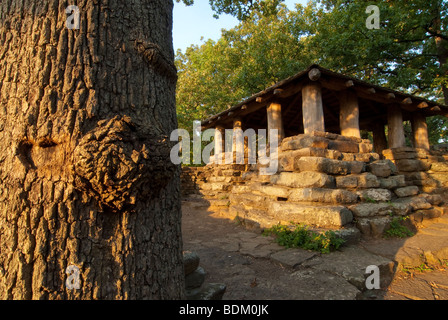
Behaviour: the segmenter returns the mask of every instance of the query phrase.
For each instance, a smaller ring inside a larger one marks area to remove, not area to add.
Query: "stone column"
[[[373,141],[374,151],[380,155],[382,158],[382,151],[388,148],[388,144],[387,139],[385,132],[385,125],[381,122],[377,122],[371,125],[373,136]]]
[[[359,111],[358,98],[355,92],[349,90],[345,90],[340,93],[339,101],[340,99],[340,125],[341,135],[349,137],[354,137],[361,138],[361,135],[359,125]]]
[[[225,128],[221,126],[217,126],[215,129],[215,134],[214,141],[215,145],[214,148],[215,159],[214,163],[217,164],[223,164],[224,162],[224,157],[223,157],[225,150],[225,143],[224,145],[225,139]]]
[[[413,118],[411,120],[412,127],[414,139],[414,147],[417,148],[421,148],[427,150],[431,149],[430,148],[427,124],[425,116],[420,113],[417,112],[413,114]]]
[[[282,141],[284,137],[284,130],[282,120],[281,104],[277,103],[271,103],[267,109],[267,117],[268,131],[267,133],[269,137],[270,128],[271,129],[277,129],[278,131],[278,145],[280,146]]]
[[[320,131],[324,132],[325,130],[324,118],[322,98],[322,92],[321,85],[317,82],[312,82],[302,88],[302,107],[304,130],[304,134],[311,133],[314,131]]]
[[[401,108],[397,105],[390,105],[388,108],[388,134],[389,148],[393,148],[404,147],[406,143],[405,138],[402,113]]]
[[[233,121],[233,136],[232,153],[236,153],[236,163],[238,164],[242,164],[244,160],[244,140],[242,126],[242,122],[241,118],[235,118]]]

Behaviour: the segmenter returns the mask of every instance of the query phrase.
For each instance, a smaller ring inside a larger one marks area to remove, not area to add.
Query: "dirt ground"
[[[390,267],[391,263],[387,258],[386,251],[402,245],[403,239],[364,241],[328,255],[310,252],[300,249],[285,249],[277,245],[272,238],[262,236],[259,232],[248,230],[232,221],[218,217],[200,202],[190,201],[183,201],[183,232],[184,250],[197,252],[201,260],[200,265],[207,272],[206,283],[224,283],[227,287],[224,300],[347,300],[366,299],[389,300],[448,300],[448,267],[428,270],[395,270],[389,275],[392,280],[378,290],[365,290],[363,274],[364,264],[379,264]],[[285,257],[285,253],[291,253],[292,260]],[[384,252],[384,257],[377,252]]]

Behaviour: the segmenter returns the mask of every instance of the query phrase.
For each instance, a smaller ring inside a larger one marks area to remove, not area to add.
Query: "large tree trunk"
[[[184,297],[184,282],[182,256],[179,167],[172,164],[169,158],[169,133],[178,126],[175,111],[175,94],[176,72],[173,65],[172,30],[172,0],[100,0],[77,0],[80,11],[80,30],[71,30],[66,27],[68,0],[1,0],[0,5],[0,299],[176,299]],[[66,283],[71,265],[79,269],[80,289],[75,289]]]

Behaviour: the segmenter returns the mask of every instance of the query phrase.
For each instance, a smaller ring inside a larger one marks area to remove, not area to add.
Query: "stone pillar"
[[[382,151],[388,148],[388,144],[387,139],[385,132],[385,126],[382,122],[378,122],[373,124],[372,124],[371,128],[372,128],[373,137],[373,141],[374,151],[380,155],[382,157]]]
[[[215,129],[215,134],[214,141],[215,145],[214,147],[215,159],[214,163],[221,164],[225,163],[224,162],[225,143],[225,128],[221,126],[217,126]]]
[[[282,120],[281,104],[277,103],[271,103],[267,109],[267,117],[268,131],[267,133],[269,137],[270,128],[271,129],[277,129],[278,131],[278,145],[280,146],[282,141],[284,137],[284,130]]]
[[[321,85],[317,82],[313,82],[304,86],[302,90],[302,107],[304,130],[304,134],[311,133],[314,131],[320,131],[324,132],[325,130],[324,118],[322,98],[322,92]]]
[[[233,121],[233,137],[232,152],[235,153],[236,151],[236,163],[238,164],[242,164],[244,160],[244,140],[242,126],[242,120],[239,118],[235,118]]]
[[[413,118],[411,120],[412,128],[414,139],[414,147],[417,148],[421,148],[427,150],[431,149],[430,148],[427,124],[425,116],[420,113],[415,113],[413,114]]]
[[[401,108],[397,105],[390,105],[388,108],[388,134],[389,148],[393,148],[404,147],[406,143],[405,138],[402,113]]]
[[[355,92],[349,90],[345,90],[340,93],[340,125],[341,135],[349,137],[354,137],[361,138],[361,135],[359,125],[359,111],[358,98]]]

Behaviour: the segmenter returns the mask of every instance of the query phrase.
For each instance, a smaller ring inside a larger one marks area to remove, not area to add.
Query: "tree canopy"
[[[297,10],[299,26],[310,38],[309,44],[317,63],[325,64],[328,68],[361,78],[368,81],[426,96],[448,100],[448,67],[446,63],[448,56],[448,38],[447,27],[448,1],[436,0],[399,0],[374,2],[358,1],[325,0],[309,2],[308,8]],[[380,26],[378,30],[366,28],[366,7],[370,4],[378,5],[380,15]]]
[[[212,9],[215,13],[214,17],[218,18],[222,14],[229,14],[234,16],[240,20],[244,20],[248,18],[251,14],[251,12],[255,11],[262,12],[263,14],[268,16],[276,13],[278,8],[279,4],[285,0],[209,0],[209,3]],[[193,5],[195,0],[176,0],[176,2],[182,2],[187,5]]]
[[[448,34],[447,30],[448,0],[389,0],[377,2],[358,0],[312,0],[305,6],[297,4],[294,10],[289,10],[281,1],[219,0],[209,0],[216,14],[228,13],[240,18],[240,24],[230,30],[225,30],[218,41],[207,40],[202,44],[189,47],[185,52],[177,51],[176,63],[179,73],[177,97],[179,122],[181,127],[190,128],[192,119],[203,119],[226,109],[230,106],[278,81],[296,73],[312,63],[316,63],[326,68],[373,83],[433,99],[448,104]],[[437,117],[429,121],[432,143],[447,136],[446,118]],[[377,5],[380,13],[378,29],[368,29],[365,23],[370,14],[365,9],[370,5]],[[191,4],[191,0],[182,0]]]
[[[298,42],[293,31],[294,26],[289,23],[289,11],[283,8],[274,16],[265,16],[256,11],[252,13],[251,18],[243,22],[234,28],[223,32],[219,41],[207,40],[201,46],[195,45],[188,48],[185,53],[178,51],[176,57],[176,65],[179,77],[177,93],[178,117],[180,125],[184,127],[189,127],[192,120],[201,119],[224,110],[245,98],[271,85],[308,66],[312,61],[304,59],[302,43]]]

